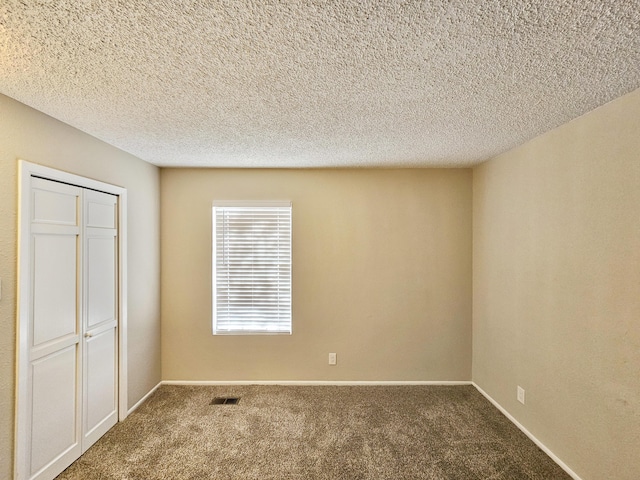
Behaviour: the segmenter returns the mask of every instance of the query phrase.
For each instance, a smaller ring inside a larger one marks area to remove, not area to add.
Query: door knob
[[[91,338],[93,336],[92,333],[88,332],[87,331],[84,335],[85,338]]]

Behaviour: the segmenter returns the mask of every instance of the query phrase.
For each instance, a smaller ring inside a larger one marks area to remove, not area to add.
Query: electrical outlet
[[[336,365],[337,363],[337,354],[335,353],[329,353],[329,365]]]
[[[525,403],[525,391],[522,387],[518,386],[517,387],[517,400],[524,405]]]

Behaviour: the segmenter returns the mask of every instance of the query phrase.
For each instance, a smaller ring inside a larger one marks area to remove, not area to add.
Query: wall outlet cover
[[[335,353],[329,353],[329,365],[336,365],[337,363],[337,354]]]
[[[520,403],[525,404],[525,391],[522,387],[518,386],[517,389],[517,399]]]

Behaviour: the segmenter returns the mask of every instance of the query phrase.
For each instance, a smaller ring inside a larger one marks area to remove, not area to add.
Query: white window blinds
[[[237,202],[215,202],[213,208],[213,334],[272,333],[291,333],[291,202],[262,202],[253,204]]]

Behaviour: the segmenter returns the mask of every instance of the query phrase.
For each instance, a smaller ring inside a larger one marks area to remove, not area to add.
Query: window
[[[291,202],[213,202],[213,334],[291,334]]]

